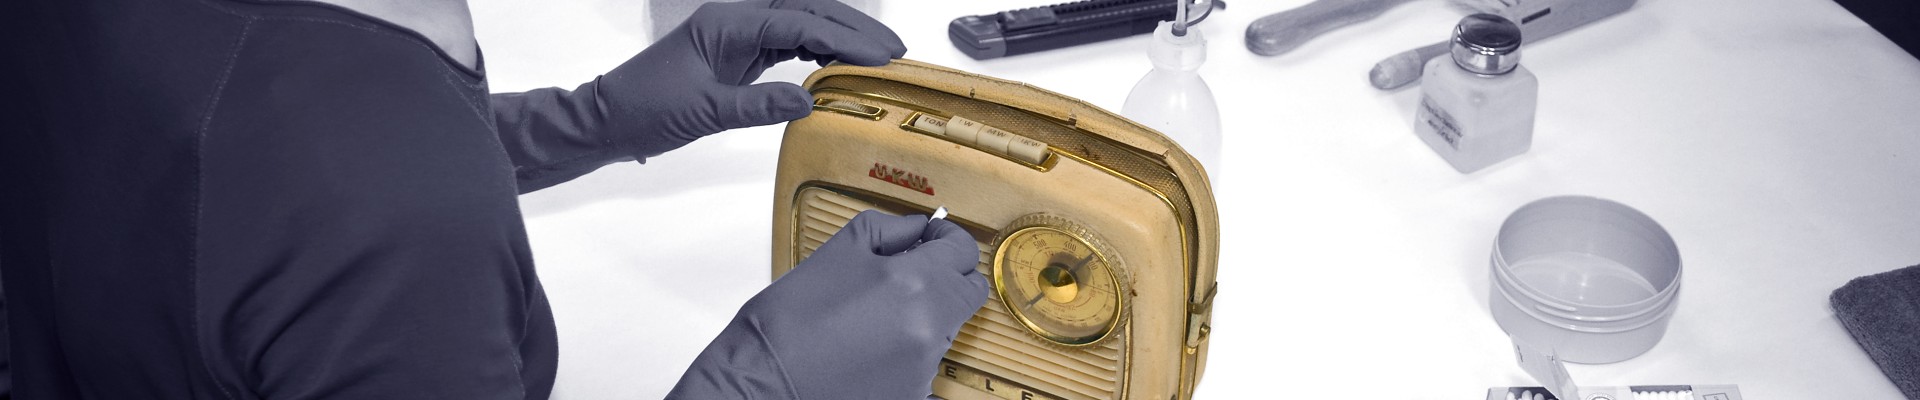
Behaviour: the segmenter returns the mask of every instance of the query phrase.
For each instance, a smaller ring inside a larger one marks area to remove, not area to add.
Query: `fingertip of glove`
[[[891,62],[894,57],[890,57],[879,53],[863,55],[852,52],[840,55],[837,60],[843,62],[854,65],[872,67],[883,66]]]
[[[884,34],[873,38],[884,50],[888,54],[889,60],[903,58],[907,53],[909,49],[898,36],[889,31]]]
[[[832,21],[855,31],[862,36],[873,40],[884,49],[891,59],[901,58],[906,54],[907,48],[898,34],[886,25],[860,9],[836,0],[803,0],[801,1],[791,1],[778,7],[802,10]]]
[[[974,306],[976,309],[986,303],[989,298],[991,288],[991,284],[983,274],[977,273],[969,274],[969,280],[978,288],[977,293],[979,296],[972,298]]]
[[[934,220],[929,222],[921,243],[914,251],[924,253],[923,257],[928,257],[930,262],[944,266],[963,275],[973,273],[978,262],[979,244],[960,226],[950,221],[942,220]]]
[[[804,118],[811,113],[813,99],[811,94],[796,84],[784,82],[767,82],[736,89],[737,102],[735,107],[733,120],[722,125],[728,128],[736,128],[774,124]]]
[[[783,82],[778,82],[783,88],[774,95],[772,101],[775,112],[782,120],[789,121],[806,117],[811,113],[813,100],[812,94],[799,86],[794,84]]]
[[[868,209],[856,215],[853,221],[849,222],[847,229],[856,229],[875,254],[886,256],[904,251],[918,242],[926,228],[926,217],[902,216],[895,216]]]
[[[935,220],[930,220],[922,238],[923,241],[932,241],[945,239],[959,242],[972,243],[976,242],[970,233],[966,232],[964,228],[953,222],[945,219],[939,219]]]
[[[891,53],[893,59],[897,59],[904,58],[910,49],[896,36],[893,37],[889,43]]]
[[[835,55],[839,61],[862,66],[880,66],[889,63],[892,59],[896,58],[895,54],[904,54],[895,50],[887,41],[870,36],[861,35],[850,39],[858,43],[842,48],[841,54]]]

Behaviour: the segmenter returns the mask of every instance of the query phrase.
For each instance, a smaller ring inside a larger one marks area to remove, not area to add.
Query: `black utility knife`
[[[1159,22],[1174,20],[1178,2],[1192,0],[1087,0],[1082,1],[955,18],[949,25],[949,38],[956,48],[973,59],[982,60],[1055,49],[1153,32]],[[1201,14],[1188,24],[1200,22],[1214,8],[1225,9],[1224,1],[1201,1],[1206,10],[1192,10],[1189,14]]]

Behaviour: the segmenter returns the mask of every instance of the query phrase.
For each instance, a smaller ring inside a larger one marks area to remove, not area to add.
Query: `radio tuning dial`
[[[1017,219],[994,240],[997,248],[992,268],[993,288],[1007,310],[1034,334],[1053,343],[1069,346],[1091,345],[1107,338],[1125,321],[1130,300],[1128,274],[1118,254],[1093,232],[1081,225],[1060,217],[1044,214],[1033,214]]]

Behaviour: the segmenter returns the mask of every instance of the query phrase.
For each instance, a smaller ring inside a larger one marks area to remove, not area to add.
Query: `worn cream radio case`
[[[858,212],[873,209],[895,214],[926,213],[941,205],[980,242],[980,270],[992,281],[991,299],[963,327],[938,370],[932,391],[945,399],[1189,399],[1205,365],[1218,249],[1218,218],[1209,186],[1200,164],[1164,135],[1081,101],[1016,82],[995,79],[902,59],[884,67],[830,66],[811,75],[804,84],[817,98],[812,116],[788,124],[780,154],[775,194],[772,274],[776,279],[810,254]]]

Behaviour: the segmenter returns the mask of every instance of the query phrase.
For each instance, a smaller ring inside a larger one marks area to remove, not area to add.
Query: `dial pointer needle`
[[[1081,271],[1092,259],[1093,261],[1095,254],[1090,253],[1084,258],[1079,261],[1076,265],[1069,269],[1069,275],[1073,276],[1077,281]]]

